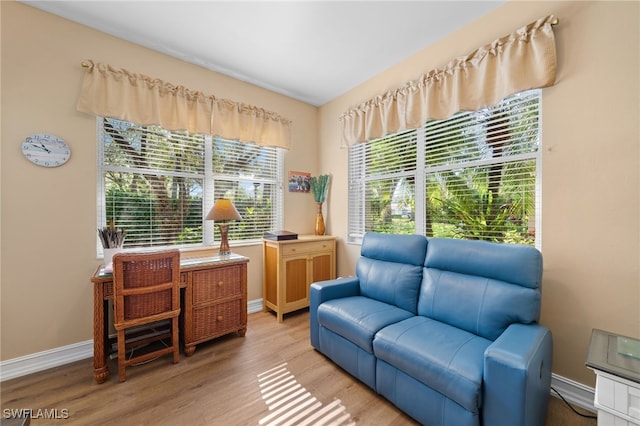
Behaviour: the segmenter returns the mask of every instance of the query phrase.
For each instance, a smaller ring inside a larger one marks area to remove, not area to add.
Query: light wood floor
[[[267,383],[268,372],[275,368],[285,369],[299,386],[315,397],[316,403],[325,407],[340,405],[347,420],[340,424],[377,425],[416,425],[413,421],[381,397],[337,367],[310,347],[308,333],[308,311],[288,314],[280,325],[271,313],[250,314],[246,337],[231,335],[198,346],[193,357],[182,356],[178,364],[171,364],[170,357],[161,358],[148,364],[127,369],[127,382],[118,383],[115,362],[110,363],[111,376],[103,385],[93,382],[91,358],[1,383],[1,406],[3,415],[7,409],[47,410],[65,418],[55,419],[33,418],[31,425],[252,425],[267,424],[274,409],[265,403]],[[596,425],[595,420],[584,419],[575,414],[557,398],[552,398],[545,426],[579,426]]]

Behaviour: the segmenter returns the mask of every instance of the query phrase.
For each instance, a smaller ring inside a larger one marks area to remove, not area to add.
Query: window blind
[[[213,142],[212,165],[214,200],[223,197],[232,199],[236,207],[244,219],[230,228],[228,237],[232,240],[245,240],[260,239],[265,231],[282,228],[283,206],[282,181],[278,178],[283,175],[282,157],[280,149],[263,147],[257,145],[222,139],[214,137]],[[219,240],[218,230],[215,226],[215,239]]]
[[[540,89],[512,95],[493,107],[470,112],[461,112],[448,119],[428,121],[423,128],[399,133],[365,143],[353,145],[349,152],[349,240],[356,243],[366,231],[402,233],[417,233],[429,236],[474,239],[534,245],[539,195]]]
[[[366,231],[376,230],[377,232],[400,233],[413,233],[414,196],[417,165],[417,138],[415,129],[365,143],[353,145],[350,149],[349,162],[349,227],[350,239],[359,240]],[[401,216],[407,220],[393,220]]]
[[[99,118],[99,175],[98,226],[104,226],[112,221],[127,232],[125,247],[184,246],[210,244],[219,239],[218,231],[211,221],[204,221],[204,217],[216,199],[223,197],[231,198],[244,219],[231,225],[229,239],[234,240],[258,240],[264,231],[278,227],[282,220],[282,184],[279,178],[282,174],[282,155],[279,149],[206,136],[168,131],[157,126],[142,126],[111,118]],[[98,253],[102,247],[98,242]]]

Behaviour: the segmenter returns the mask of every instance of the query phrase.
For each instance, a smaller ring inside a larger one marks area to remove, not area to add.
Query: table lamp
[[[207,215],[205,220],[212,220],[218,222],[219,232],[220,230],[221,240],[219,252],[220,255],[228,255],[231,253],[228,241],[229,220],[242,220],[241,216],[234,205],[231,200],[223,198],[217,200]]]

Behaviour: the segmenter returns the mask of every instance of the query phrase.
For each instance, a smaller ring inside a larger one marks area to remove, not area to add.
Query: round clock
[[[21,149],[23,154],[28,160],[37,165],[45,167],[54,167],[61,166],[69,160],[71,154],[71,150],[65,141],[58,137],[50,134],[41,133],[28,136],[22,143]]]

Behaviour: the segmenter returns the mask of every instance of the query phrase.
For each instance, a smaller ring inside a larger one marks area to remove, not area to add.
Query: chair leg
[[[124,328],[123,330],[118,330],[117,334],[118,356],[118,372],[119,382],[123,382],[126,381],[126,373],[125,369],[126,367],[125,363],[126,359],[125,333]]]
[[[173,362],[174,364],[179,362],[179,338],[178,317],[176,317],[171,319],[172,325],[172,335],[173,357]]]

